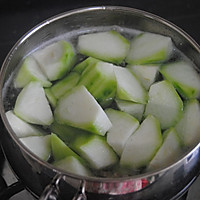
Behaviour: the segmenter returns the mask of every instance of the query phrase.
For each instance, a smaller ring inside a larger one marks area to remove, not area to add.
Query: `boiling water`
[[[125,37],[130,40],[137,35],[141,33],[141,31],[137,30],[129,29],[116,26],[109,27],[111,26],[108,27],[94,27],[89,29],[83,29],[75,30],[51,39],[43,43],[38,45],[37,48],[33,49],[25,55],[22,56],[22,58],[21,62],[16,64],[17,67],[15,69],[4,84],[3,92],[3,96],[5,111],[12,110],[14,107],[17,96],[19,94],[20,90],[21,89],[16,89],[14,86],[14,82],[15,76],[22,62],[24,57],[31,54],[35,51],[48,45],[56,41],[61,40],[65,40],[69,42],[74,46],[76,52],[77,40],[78,36],[83,34],[103,31],[114,30],[115,30],[121,34]],[[115,166],[113,167],[111,172],[110,169],[94,172],[97,176],[106,177],[110,176],[108,177],[114,176],[115,177],[127,175],[131,175],[135,174],[142,173],[143,169],[136,171],[130,171],[122,169],[119,169],[119,166]],[[188,62],[193,63],[187,57],[174,46],[173,50],[173,54],[171,56],[170,60],[166,61],[168,62],[172,62],[178,60],[184,60]],[[81,55],[77,52],[77,63],[81,61],[86,57],[82,55]],[[162,78],[161,74],[158,78],[160,81]],[[126,65],[126,63],[122,63],[122,67]],[[115,107],[115,106],[114,102],[111,106],[111,107]],[[49,133],[49,131],[45,126],[45,130]],[[52,160],[51,158],[50,161]]]

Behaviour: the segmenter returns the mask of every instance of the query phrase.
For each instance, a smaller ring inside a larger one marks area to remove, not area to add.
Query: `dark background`
[[[115,5],[132,7],[150,12],[166,19],[177,25],[190,35],[200,44],[200,0],[109,0],[105,1],[105,0],[100,1],[94,0],[47,0],[49,1],[41,0],[0,0],[0,66],[11,48],[17,41],[20,37],[33,27],[44,20],[57,14],[73,9],[84,7],[99,5]]]

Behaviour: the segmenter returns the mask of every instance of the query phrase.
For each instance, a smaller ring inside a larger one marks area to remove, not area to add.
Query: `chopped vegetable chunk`
[[[144,120],[140,126],[135,132],[128,140],[123,150],[120,161],[120,164],[125,167],[129,168],[136,169],[143,167],[145,167],[151,160],[162,143],[162,136],[159,122],[156,118],[151,115],[148,115],[146,119]]]
[[[78,41],[78,48],[79,52],[85,55],[94,57],[102,60],[119,64],[125,59],[127,52],[129,48],[129,41],[117,32],[115,31],[107,31],[109,32],[105,32],[93,33],[79,36]]]
[[[138,127],[139,126],[139,122],[133,117],[125,112],[119,111],[109,108],[110,109],[106,109],[106,113],[111,121],[112,125],[111,130],[110,128],[107,134],[107,140],[108,144],[112,147],[119,156],[121,156],[121,154],[126,143],[128,139],[134,132]]]
[[[163,36],[158,34],[150,33],[145,32],[140,34],[134,38],[131,42],[131,46],[128,54],[126,60],[129,64],[141,64],[158,63],[163,62],[169,59],[170,55],[172,54],[173,48],[172,42],[170,37]]]
[[[45,47],[33,53],[33,57],[36,59],[42,70],[46,75],[50,81],[53,81],[61,78],[73,67],[75,59],[75,53],[73,48],[71,44],[63,40],[61,40]]]
[[[28,137],[20,138],[20,141],[31,151],[37,156],[41,159],[45,161],[47,161],[50,156],[51,150],[51,136],[49,135],[45,135],[47,136],[32,136]]]
[[[92,132],[101,135],[105,135],[112,125],[110,121],[104,111],[94,98],[88,91],[84,86],[76,86],[78,87],[74,88],[68,93],[61,98],[57,104],[54,114],[57,121],[62,124],[66,124]]]
[[[22,88],[32,81],[37,81],[41,83],[43,85],[41,86],[47,87],[51,86],[52,83],[47,79],[46,75],[44,75],[38,64],[35,59],[31,56],[28,56],[23,62],[19,70],[15,79],[15,86],[18,88]]]
[[[178,121],[182,115],[183,105],[183,103],[181,99],[176,91],[172,85],[172,84],[165,80],[162,80],[164,81],[157,82],[150,87],[149,94],[149,98],[148,102],[146,106],[145,115],[146,117],[149,113],[153,115],[160,121],[162,130],[163,129],[167,129],[170,127],[175,125]]]
[[[30,82],[29,84],[24,87],[18,96],[15,104],[14,111],[15,114],[24,120],[30,123],[41,125],[50,125],[53,121],[53,115],[47,99],[45,95],[45,92],[43,88],[39,82]]]
[[[170,164],[177,159],[181,152],[181,144],[180,139],[177,134],[174,128],[169,128],[171,129],[166,130],[163,135],[164,139],[162,146],[159,149],[154,157],[151,161],[148,167],[148,170],[153,170],[166,166]]]
[[[198,143],[199,143],[200,137],[200,107],[199,103],[196,99],[192,99],[187,102],[184,109],[183,115],[179,122],[176,124],[175,128],[182,141],[184,145],[189,146],[187,147],[192,146]]]
[[[123,100],[127,100],[139,103],[146,104],[148,99],[147,91],[144,88],[140,82],[134,74],[129,69],[121,67],[115,67],[114,70],[116,76],[117,84],[117,90],[116,97]]]
[[[200,97],[200,77],[196,70],[194,68],[190,63],[182,62],[184,61],[178,61],[180,62],[176,62],[168,64],[162,66],[160,71],[166,79],[170,81],[184,98],[196,98]]]

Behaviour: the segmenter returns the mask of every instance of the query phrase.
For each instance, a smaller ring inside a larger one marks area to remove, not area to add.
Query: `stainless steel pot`
[[[120,29],[126,28],[135,29],[157,33],[170,36],[178,49],[179,49],[193,61],[195,65],[200,67],[200,48],[193,39],[173,24],[157,16],[138,10],[130,8],[109,6],[105,7],[95,7],[79,9],[64,13],[49,19],[40,24],[25,35],[16,43],[9,53],[5,60],[1,69],[0,80],[0,110],[2,119],[6,130],[1,132],[1,139],[4,152],[11,166],[16,174],[33,194],[38,197],[43,193],[42,198],[47,199],[61,192],[61,198],[68,199],[100,199],[117,199],[124,200],[128,199],[141,200],[167,200],[177,198],[193,181],[199,173],[200,167],[200,143],[187,151],[180,159],[160,170],[129,177],[117,178],[91,178],[79,176],[62,171],[55,168],[51,165],[42,161],[35,156],[26,148],[22,145],[12,130],[5,116],[5,111],[11,108],[14,104],[15,99],[12,87],[8,84],[17,65],[24,57],[43,43],[51,41],[69,32],[73,40],[73,33],[81,34],[83,30],[86,32],[97,27],[100,31],[104,27],[114,26]],[[44,190],[52,180],[52,183]]]

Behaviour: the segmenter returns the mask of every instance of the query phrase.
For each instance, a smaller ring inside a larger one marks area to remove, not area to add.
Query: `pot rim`
[[[177,32],[181,35],[194,47],[196,51],[200,53],[200,47],[194,39],[184,31],[180,28],[171,22],[161,17],[156,15],[149,12],[134,8],[122,6],[113,6],[107,5],[109,6],[98,6],[84,7],[71,10],[55,15],[43,21],[31,29],[27,32],[16,42],[7,55],[2,65],[0,72],[0,77],[5,77],[6,69],[9,64],[10,60],[12,59],[12,55],[17,51],[17,47],[23,43],[26,40],[33,34],[42,28],[53,22],[58,20],[75,14],[98,10],[106,10],[115,11],[115,10],[127,12],[128,11],[143,17],[152,19],[165,25]],[[163,174],[169,170],[183,161],[187,157],[193,154],[200,147],[200,143],[184,152],[177,161],[159,169],[130,176],[106,178],[104,177],[87,177],[70,173],[55,167],[51,164],[47,162],[40,159],[25,146],[22,144],[12,129],[6,117],[5,112],[3,101],[3,90],[4,82],[3,78],[0,78],[0,112],[2,120],[7,132],[17,145],[32,159],[39,163],[40,165],[45,166],[57,173],[66,175],[68,177],[79,180],[83,180],[95,182],[121,182],[134,179],[145,179],[159,174]]]

